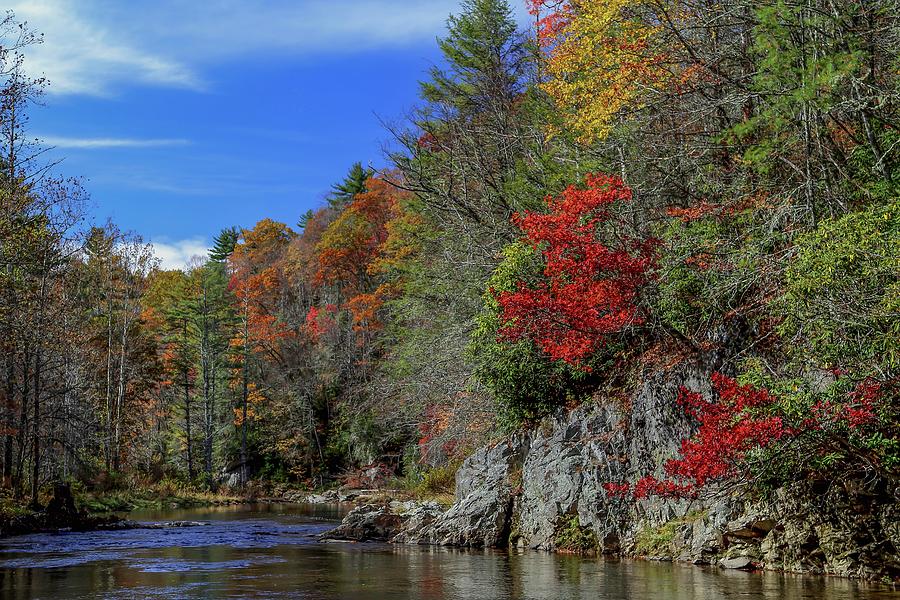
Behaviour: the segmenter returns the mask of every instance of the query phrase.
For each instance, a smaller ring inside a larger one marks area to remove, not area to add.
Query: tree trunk
[[[32,447],[32,471],[31,494],[31,504],[34,509],[40,508],[39,499],[41,455],[41,449],[40,444],[41,434],[40,430],[41,422],[41,368],[42,352],[40,342],[35,353],[35,366],[33,374],[33,400],[34,410],[32,432],[33,430]]]
[[[183,370],[184,384],[185,422],[185,429],[187,440],[187,459],[189,480],[193,481],[195,474],[194,475],[193,453],[191,423],[191,405],[189,385],[189,369],[186,362]],[[183,324],[183,338],[186,349],[187,345],[187,321],[185,320]]]
[[[129,323],[127,310],[127,306],[123,318],[122,332],[120,342],[119,371],[119,377],[115,409],[115,419],[113,443],[113,470],[118,471],[120,467],[122,410],[124,403],[126,370],[127,352],[127,331]]]
[[[240,456],[241,464],[241,485],[245,486],[248,480],[247,461],[247,427],[249,388],[248,357],[249,353],[248,348],[248,340],[249,328],[247,310],[245,306],[244,317],[244,339],[242,367],[242,409],[241,432],[241,452]]]

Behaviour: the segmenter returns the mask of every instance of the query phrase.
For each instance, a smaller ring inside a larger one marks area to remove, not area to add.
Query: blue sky
[[[293,224],[304,211],[320,204],[327,190],[356,160],[383,167],[382,146],[390,140],[378,119],[397,122],[416,101],[417,83],[439,58],[434,38],[442,34],[447,16],[459,8],[457,0],[270,0],[263,2],[228,0],[21,0],[11,5],[18,18],[44,34],[44,43],[27,51],[27,65],[32,75],[44,75],[51,81],[42,107],[32,111],[31,133],[55,146],[53,157],[65,159],[56,170],[62,175],[83,177],[91,199],[92,220],[102,223],[110,217],[124,229],[136,231],[153,242],[166,267],[182,266],[193,254],[202,254],[215,233],[229,225],[249,226],[265,216]],[[518,0],[511,1],[517,11],[524,13]]]

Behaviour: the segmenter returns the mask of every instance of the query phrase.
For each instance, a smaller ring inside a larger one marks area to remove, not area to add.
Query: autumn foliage
[[[339,287],[347,298],[342,308],[350,310],[355,329],[376,329],[380,327],[378,312],[385,300],[391,296],[393,288],[379,281],[379,274],[384,268],[394,242],[391,234],[394,223],[405,218],[400,203],[405,194],[391,184],[387,175],[370,177],[366,182],[366,190],[356,195],[350,203],[325,230],[316,246],[318,266],[314,281],[319,286],[330,285]]]
[[[678,403],[689,417],[698,423],[696,433],[681,443],[680,457],[667,461],[663,467],[667,478],[641,477],[632,488],[628,483],[610,482],[605,486],[608,496],[621,496],[630,493],[637,499],[651,496],[674,497],[694,497],[710,485],[738,481],[749,474],[755,459],[765,462],[775,460],[791,446],[795,447],[810,460],[826,455],[834,443],[851,458],[855,451],[852,446],[855,437],[874,432],[880,415],[891,408],[885,385],[871,380],[860,381],[838,399],[819,399],[806,412],[786,411],[783,402],[767,390],[739,384],[736,380],[715,372],[711,378],[716,397],[708,399],[699,393],[682,388],[678,397]],[[867,463],[875,456],[865,450]]]
[[[633,0],[586,1],[582,0],[560,1],[529,0],[529,10],[538,19],[538,40],[546,55],[547,80],[541,85],[563,110],[567,123],[585,143],[607,136],[613,127],[615,117],[625,109],[642,101],[642,94],[663,84],[670,77],[663,65],[665,54],[655,47],[654,38],[658,27],[639,18],[640,2]]]
[[[578,364],[601,348],[610,336],[642,322],[643,317],[638,306],[638,295],[647,278],[653,255],[653,242],[636,240],[620,236],[614,241],[604,234],[615,221],[613,211],[616,206],[631,201],[632,193],[617,177],[596,174],[586,176],[584,189],[571,185],[560,196],[547,198],[549,212],[545,214],[530,212],[515,216],[515,222],[523,231],[528,242],[542,254],[545,264],[542,280],[534,284],[520,282],[517,291],[499,293],[498,301],[502,311],[501,338],[513,341],[524,338],[531,338],[552,358]]]

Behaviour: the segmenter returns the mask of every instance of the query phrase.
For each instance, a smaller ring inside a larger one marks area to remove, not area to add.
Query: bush
[[[490,279],[483,298],[484,307],[477,319],[467,354],[474,364],[474,374],[491,392],[499,405],[501,422],[510,427],[514,427],[525,421],[537,419],[552,412],[565,403],[583,397],[586,381],[591,378],[586,372],[562,361],[550,360],[531,340],[523,339],[513,342],[498,340],[501,324],[500,315],[501,309],[495,293],[515,289],[516,281],[528,281],[538,276],[541,271],[539,254],[530,246],[520,241],[505,248],[503,260]]]
[[[594,532],[589,527],[581,526],[578,515],[567,515],[559,518],[557,524],[554,539],[554,544],[558,551],[569,552],[579,554],[593,553],[597,551],[599,546],[597,538]]]
[[[785,318],[779,332],[790,339],[791,345],[803,359],[827,367],[840,366],[864,376],[875,369],[885,371],[900,366],[900,281],[900,201],[896,200],[886,205],[877,205],[837,218],[823,220],[814,231],[799,237],[794,256],[786,272],[786,287],[784,295],[774,306],[775,312],[784,312]]]

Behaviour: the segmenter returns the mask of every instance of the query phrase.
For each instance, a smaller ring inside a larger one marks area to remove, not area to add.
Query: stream
[[[0,540],[0,596],[5,599],[154,598],[263,598],[411,600],[490,599],[716,600],[724,598],[747,600],[827,600],[900,598],[900,594],[883,588],[840,579],[731,571],[667,563],[609,560],[533,552],[467,551],[441,548],[317,542],[316,535],[333,527],[343,512],[339,506],[277,505],[251,505],[135,513],[128,518],[148,522],[190,520],[210,523],[201,527],[28,535]]]

